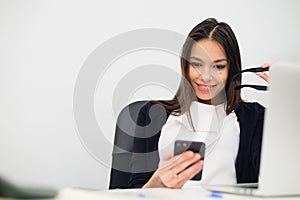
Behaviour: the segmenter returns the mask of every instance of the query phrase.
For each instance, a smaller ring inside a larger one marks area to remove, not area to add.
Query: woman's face
[[[196,42],[192,47],[190,56],[189,61],[189,77],[194,90],[198,98],[204,101],[208,101],[209,103],[213,103],[213,100],[216,99],[215,103],[219,103],[220,99],[223,99],[221,91],[223,91],[227,81],[229,68],[227,58],[224,49],[221,44],[213,40],[203,39]]]

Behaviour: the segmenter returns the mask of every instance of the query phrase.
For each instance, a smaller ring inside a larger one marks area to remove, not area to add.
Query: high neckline
[[[223,103],[216,105],[208,104],[197,101],[193,101],[192,104],[194,104],[198,106],[210,108],[222,108],[223,107],[225,111],[225,103]]]

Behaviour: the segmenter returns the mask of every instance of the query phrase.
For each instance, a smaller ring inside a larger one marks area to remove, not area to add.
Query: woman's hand
[[[269,83],[269,77],[266,73],[262,72],[257,72],[256,75],[257,75],[263,79],[267,82]],[[272,65],[268,63],[266,63],[260,66],[263,68],[269,67]]]
[[[157,170],[155,172],[151,178],[143,187],[144,188],[165,187],[170,188],[174,188],[178,189],[182,187],[186,182],[192,178],[203,169],[203,160],[199,160],[201,158],[199,153],[195,153],[191,151],[187,151],[173,158],[172,158],[171,162],[165,166],[160,168]]]

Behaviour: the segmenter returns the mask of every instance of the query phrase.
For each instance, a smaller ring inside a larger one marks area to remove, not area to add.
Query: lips
[[[211,85],[205,84],[199,84],[195,83],[197,86],[198,90],[202,92],[207,93],[211,92],[217,85],[215,85],[217,84],[213,85],[209,84]]]

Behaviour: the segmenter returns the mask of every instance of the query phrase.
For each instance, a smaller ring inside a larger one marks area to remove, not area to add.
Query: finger
[[[269,77],[266,73],[262,72],[257,72],[256,75],[257,75],[263,79],[267,82],[269,83]]]
[[[191,151],[187,151],[183,153],[178,156],[174,157],[174,160],[167,166],[170,170],[178,165],[183,162],[192,158],[193,158],[194,154],[195,153]]]
[[[264,64],[260,66],[263,68],[270,67],[272,65],[269,63],[264,63]]]
[[[163,161],[167,161],[174,157],[172,153],[167,153],[169,154],[164,155],[162,159]]]
[[[164,167],[169,166],[169,168],[170,170],[173,165],[171,166],[169,165],[173,162],[178,159],[180,159],[178,158],[182,155],[178,155],[174,156],[173,153],[169,153],[162,157],[161,161],[159,163],[159,167]]]
[[[167,166],[171,163],[172,163],[173,160],[176,159],[173,155],[172,153],[168,153],[170,154],[166,154],[166,155],[162,157],[161,161],[159,163],[159,167],[162,167]]]
[[[192,158],[185,160],[180,163],[179,163],[174,167],[172,169],[173,172],[177,174],[178,174],[187,168],[194,163],[200,160],[201,157],[199,153],[194,153],[194,156]]]
[[[179,174],[178,175],[172,170],[167,170],[166,168],[162,169],[161,170],[159,173],[160,180],[163,185],[169,188],[182,188],[183,185],[189,180],[202,170],[203,166],[203,160],[200,160],[198,161],[189,167],[187,168]]]
[[[197,162],[192,165],[183,171],[179,174],[178,174],[177,178],[179,182],[178,181],[179,186],[180,184],[184,184],[187,181],[191,179],[203,169],[203,165],[204,161],[202,160],[201,160]]]
[[[158,175],[162,184],[170,188],[179,188],[183,186],[178,185],[178,181],[182,181],[178,179],[177,178],[177,174],[183,171],[194,163],[200,160],[200,154],[189,151],[191,152],[186,152],[182,154],[175,160],[170,164],[167,166],[163,167],[158,170]],[[192,157],[189,156],[193,155],[192,156]]]
[[[203,166],[203,160],[200,160],[191,166],[175,177],[170,180],[167,184],[169,188],[182,188],[185,183],[192,178],[198,173],[202,170]]]

